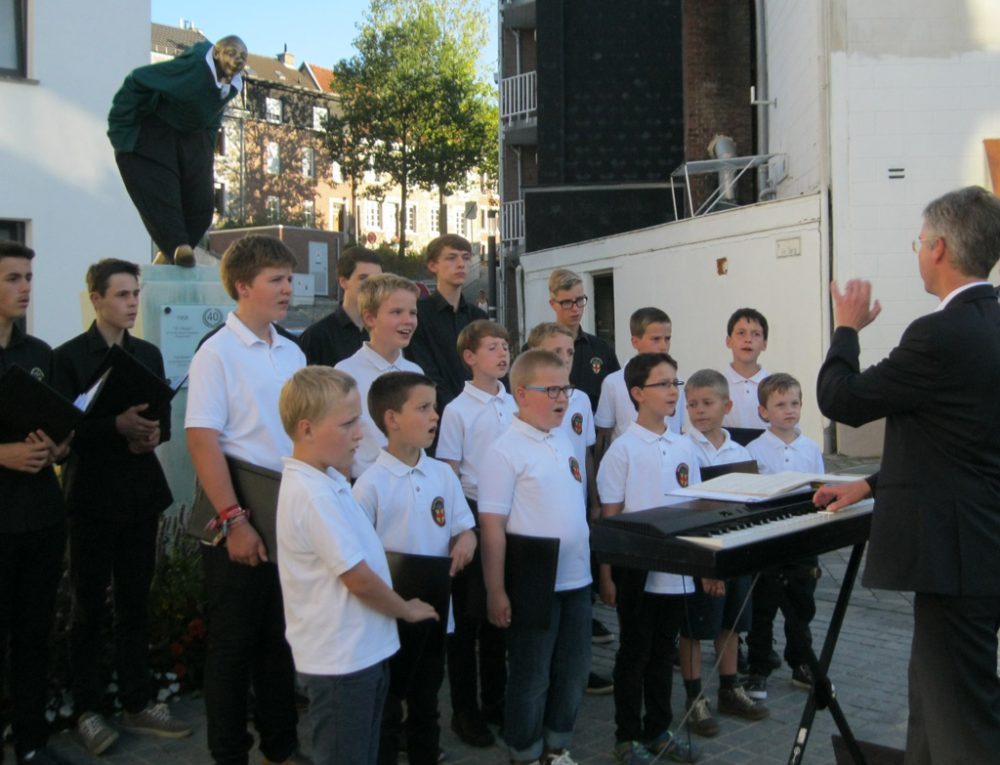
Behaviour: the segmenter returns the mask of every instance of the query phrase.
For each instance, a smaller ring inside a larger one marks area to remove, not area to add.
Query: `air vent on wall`
[[[905,168],[899,167],[889,167],[888,170],[888,179],[905,179]]]

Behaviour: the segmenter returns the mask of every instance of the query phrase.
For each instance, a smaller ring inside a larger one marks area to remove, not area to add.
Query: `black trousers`
[[[477,714],[480,708],[480,696],[483,707],[502,708],[507,682],[505,633],[487,620],[467,614],[470,587],[482,587],[481,583],[472,582],[473,577],[483,578],[478,550],[475,559],[452,580],[452,600],[455,622],[454,632],[447,637],[447,665],[453,714]]]
[[[69,528],[70,572],[73,600],[70,642],[75,710],[79,713],[101,710],[106,680],[102,675],[103,645],[101,630],[107,608],[107,587],[113,585],[115,662],[120,700],[126,711],[134,713],[142,710],[150,700],[148,611],[149,593],[155,567],[158,515],[129,525],[77,514],[71,518]]]
[[[12,722],[16,754],[20,756],[46,744],[48,727],[45,717],[45,705],[48,686],[48,648],[57,588],[62,575],[65,546],[65,525],[61,522],[56,526],[25,533],[0,533],[0,667],[9,650],[9,685],[13,708]],[[0,730],[6,726],[0,719]]]
[[[216,763],[246,765],[253,739],[247,730],[247,699],[251,684],[255,693],[254,723],[260,737],[260,750],[268,760],[279,762],[286,760],[298,747],[294,667],[290,649],[284,637],[285,625],[277,565],[273,563],[262,563],[253,567],[230,562],[225,546],[213,547],[202,546],[207,604],[207,643],[204,685],[209,750]]]
[[[815,594],[819,570],[817,557],[803,559],[774,569],[762,571],[754,586],[752,604],[752,626],[747,638],[750,673],[767,677],[771,671],[768,659],[773,643],[773,622],[779,607],[784,617],[784,631],[786,640],[784,657],[789,666],[795,667],[805,663],[812,645],[812,638],[809,626],[816,613]]]
[[[907,765],[949,765],[996,762],[1000,751],[1000,681],[997,674],[997,631],[1000,626],[1000,597],[955,597],[917,593],[914,602],[914,628],[909,670],[909,715],[905,761]]]
[[[161,121],[150,118],[143,121],[135,152],[118,152],[116,160],[123,182],[149,234],[161,251],[172,257],[177,245],[196,246],[211,224],[214,207],[214,145],[210,131],[177,132]]]
[[[628,572],[623,576],[616,576],[617,594],[617,609],[620,631],[620,643],[614,667],[614,685],[616,741],[644,741],[653,739],[669,729],[672,719],[671,699],[675,640],[684,617],[684,596],[643,593],[644,572]]]
[[[410,765],[437,765],[440,736],[438,694],[444,679],[445,661],[445,636],[442,622],[411,624],[399,622],[401,648],[389,661],[390,683],[383,713],[378,758],[379,765],[396,765],[400,749],[400,737],[403,727],[403,703],[406,703],[406,752]]]

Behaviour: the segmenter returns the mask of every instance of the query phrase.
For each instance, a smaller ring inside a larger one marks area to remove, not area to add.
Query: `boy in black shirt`
[[[61,576],[65,537],[65,509],[52,464],[68,454],[69,441],[56,445],[43,431],[36,431],[23,440],[0,441],[0,496],[4,507],[0,515],[0,657],[6,657],[10,648],[8,683],[13,704],[14,745],[18,763],[37,765],[64,765],[67,761],[46,747],[47,727],[45,716],[49,636],[57,586]],[[26,315],[31,291],[33,250],[16,242],[0,242],[0,374],[17,365],[44,383],[52,382],[52,352],[47,344],[24,333],[16,323]],[[4,401],[4,407],[17,406],[17,402]]]
[[[120,697],[124,710],[120,727],[131,732],[173,738],[191,735],[190,727],[172,719],[166,704],[150,705],[147,609],[156,556],[156,541],[160,514],[173,500],[154,449],[170,436],[170,410],[157,421],[143,416],[148,404],[139,403],[114,416],[87,418],[80,424],[65,471],[64,492],[71,517],[69,532],[73,608],[70,646],[73,671],[73,690],[81,740],[94,755],[104,752],[119,736],[101,715],[105,681],[101,676],[102,625],[108,584],[113,583],[115,619],[115,663]],[[57,386],[70,401],[89,388],[111,345],[116,344],[161,378],[165,376],[161,353],[154,345],[129,334],[138,313],[140,268],[134,263],[106,258],[88,268],[87,285],[96,318],[88,330],[54,350]]]

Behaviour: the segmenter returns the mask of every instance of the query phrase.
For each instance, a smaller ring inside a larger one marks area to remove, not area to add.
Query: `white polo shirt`
[[[305,356],[294,342],[277,333],[272,325],[270,345],[258,337],[231,312],[223,328],[207,340],[195,354],[190,364],[185,428],[209,428],[219,432],[219,444],[224,454],[273,470],[282,470],[281,458],[292,453],[292,443],[281,423],[278,408],[280,392],[285,381],[306,364]]]
[[[587,449],[596,443],[596,431],[589,396],[579,389],[575,389],[570,399],[559,430],[565,434],[571,442],[583,476],[582,487],[585,503],[587,500]]]
[[[351,478],[356,478],[375,462],[381,449],[387,445],[386,437],[373,421],[368,411],[368,393],[374,380],[386,373],[403,371],[423,374],[423,370],[416,364],[403,357],[402,351],[394,362],[388,361],[371,348],[367,340],[356,353],[336,364],[334,368],[348,374],[356,380],[360,394],[362,411],[361,419],[363,438],[356,451],[351,470]]]
[[[495,395],[491,395],[474,386],[471,381],[466,381],[463,392],[445,406],[440,423],[438,444],[435,453],[437,458],[458,461],[461,484],[465,496],[475,501],[478,496],[478,476],[485,464],[486,453],[500,435],[510,427],[517,410],[515,400],[504,388],[502,383],[498,383],[499,390]]]
[[[597,488],[602,503],[624,503],[624,513],[677,504],[688,499],[673,493],[677,488],[700,483],[700,466],[693,447],[687,439],[668,430],[659,435],[633,422],[622,436],[614,441],[605,454],[598,469]],[[647,577],[645,591],[660,594],[681,594],[694,592],[693,580],[687,576],[651,571]]]
[[[725,439],[722,445],[718,449],[700,432],[692,428],[686,434],[694,448],[700,467],[714,466],[752,460],[753,458],[747,448],[732,440],[728,431],[723,428]]]
[[[422,454],[416,466],[408,466],[383,449],[374,464],[357,479],[352,490],[354,497],[371,520],[386,551],[448,557],[450,540],[465,530],[474,528],[475,521],[454,471],[449,465]],[[452,613],[449,605],[448,633],[454,630]]]
[[[596,428],[613,428],[612,441],[621,436],[637,418],[637,411],[629,395],[625,381],[624,368],[606,376],[602,382],[600,398],[594,417]],[[673,434],[681,434],[684,423],[686,404],[683,388],[680,388],[675,413],[664,420],[668,427]]]
[[[591,584],[589,534],[584,497],[580,490],[582,468],[567,437],[557,430],[544,432],[515,417],[510,428],[497,439],[486,455],[487,469],[480,474],[478,507],[480,512],[507,516],[506,530],[510,533],[541,537],[560,538],[560,544],[555,591],[573,590]]]
[[[301,461],[288,457],[283,471],[278,500],[277,525],[278,567],[283,599],[287,637],[298,672],[320,675],[342,675],[365,669],[393,655],[399,648],[397,625],[393,618],[368,607],[344,585],[341,576],[363,561],[390,588],[391,578],[382,544],[365,512],[354,500],[348,482],[333,469],[324,473]]]
[[[788,471],[794,471],[812,473],[825,473],[824,463],[821,450],[815,442],[800,433],[791,444],[787,444],[769,430],[748,444],[747,448],[752,457],[757,461],[761,474],[772,474]]]
[[[759,412],[758,388],[761,381],[767,377],[769,373],[762,368],[752,378],[746,378],[734,369],[731,364],[727,364],[722,371],[728,382],[730,390],[730,398],[734,404],[731,410],[724,418],[723,427],[729,427],[767,429],[768,422],[760,417]]]

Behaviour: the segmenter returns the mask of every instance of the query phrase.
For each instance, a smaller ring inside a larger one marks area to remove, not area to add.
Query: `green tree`
[[[486,28],[480,19],[478,28],[472,22],[468,6],[458,0],[372,0],[371,10],[354,44],[358,54],[335,65],[335,87],[341,99],[341,114],[328,120],[332,137],[328,143],[335,159],[353,149],[367,159],[360,172],[369,167],[402,189],[396,230],[400,230],[399,253],[405,253],[405,215],[408,190],[415,185],[440,187],[443,194],[463,183],[468,172],[489,162],[495,152],[496,112],[490,106],[489,88],[476,76],[475,46]],[[384,187],[371,192],[384,195]],[[492,142],[483,139],[492,132]]]

